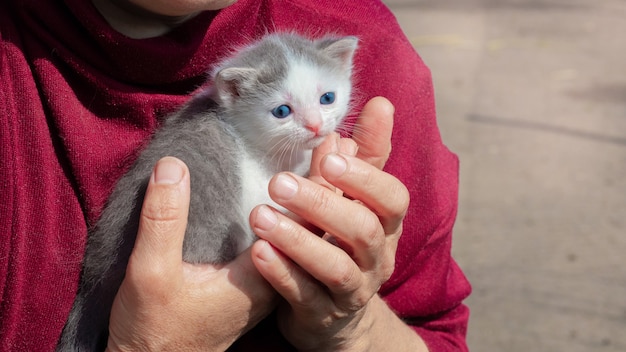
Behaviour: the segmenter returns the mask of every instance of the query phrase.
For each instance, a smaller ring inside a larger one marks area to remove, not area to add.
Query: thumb
[[[381,169],[383,168],[391,152],[391,137],[393,128],[394,112],[394,107],[390,101],[383,97],[375,97],[368,102],[364,107],[357,121],[354,129],[353,138],[358,144],[358,150],[357,157]]]
[[[165,157],[157,162],[149,182],[142,207],[137,237],[127,270],[127,275],[139,280],[162,280],[166,278],[179,277],[182,269],[182,249],[188,214],[190,198],[190,180],[188,168],[181,160],[171,157]]]

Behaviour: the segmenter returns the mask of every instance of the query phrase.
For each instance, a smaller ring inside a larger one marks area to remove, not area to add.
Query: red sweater
[[[436,123],[431,74],[407,41],[392,14],[382,3],[372,0],[241,0],[223,11],[203,13],[162,38],[132,40],[112,30],[87,0],[4,0],[0,5],[0,351],[40,351],[53,349],[75,296],[88,226],[96,220],[114,183],[129,165],[138,148],[157,126],[160,117],[178,107],[206,78],[205,72],[233,47],[273,30],[292,30],[311,35],[331,33],[359,36],[360,46],[355,60],[358,109],[370,98],[379,95],[389,98],[396,108],[392,155],[385,169],[406,183],[411,193],[411,203],[397,253],[396,271],[380,292],[390,307],[423,337],[432,351],[463,351],[469,310],[461,303],[470,293],[470,285],[450,255],[451,233],[457,209],[458,159],[442,143]],[[289,350],[269,318],[233,348],[259,350],[265,345],[272,351]]]

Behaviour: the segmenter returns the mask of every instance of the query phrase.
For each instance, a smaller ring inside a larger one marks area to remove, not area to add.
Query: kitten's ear
[[[246,91],[250,91],[253,87],[254,82],[256,82],[258,71],[252,68],[242,68],[233,67],[220,70],[216,75],[214,81],[217,98],[221,104],[228,106],[232,104],[235,99],[240,96],[245,95]]]
[[[336,39],[327,39],[321,40],[318,44],[318,48],[327,55],[332,58],[339,59],[343,64],[345,68],[351,68],[352,64],[352,60],[357,47],[358,42],[358,38],[353,36],[349,36]]]

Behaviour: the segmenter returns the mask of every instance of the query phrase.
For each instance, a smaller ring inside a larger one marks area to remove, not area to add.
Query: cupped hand
[[[109,329],[108,351],[213,351],[224,350],[240,336],[274,310],[277,301],[275,292],[259,274],[252,263],[249,251],[243,253],[225,266],[194,265],[182,262],[182,247],[189,203],[189,173],[187,168],[180,160],[168,157],[158,161],[145,196],[137,239],[128,264],[126,275],[113,304]]]
[[[382,311],[377,291],[393,272],[397,244],[402,231],[402,222],[408,207],[409,196],[406,187],[395,177],[381,170],[389,156],[391,131],[393,122],[393,108],[387,100],[378,97],[367,104],[354,129],[367,134],[369,138],[355,138],[356,142],[344,139],[326,144],[314,154],[311,179],[306,179],[286,172],[275,176],[269,186],[270,195],[275,201],[325,233],[322,237],[296,221],[265,205],[255,208],[251,215],[251,225],[261,239],[252,246],[252,259],[259,271],[284,299],[279,308],[279,321],[281,332],[299,350],[355,350],[364,351],[371,347],[374,335],[369,333],[378,313]]]

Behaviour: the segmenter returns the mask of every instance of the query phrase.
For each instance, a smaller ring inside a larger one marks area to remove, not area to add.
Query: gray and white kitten
[[[293,34],[271,34],[240,50],[231,58],[226,60],[214,71],[212,87],[196,95],[177,112],[166,118],[129,171],[119,180],[97,224],[89,233],[79,291],[57,347],[57,351],[87,351],[104,350],[107,341],[109,316],[114,297],[124,277],[126,266],[135,241],[142,202],[152,169],[158,159],[168,155],[177,157],[188,165],[191,178],[191,197],[188,221],[183,248],[183,260],[192,263],[219,263],[229,261],[252,244],[255,239],[248,222],[249,212],[258,204],[276,204],[269,198],[267,187],[272,175],[282,171],[291,171],[304,176],[309,170],[312,149],[341,124],[349,109],[351,89],[352,58],[357,46],[355,37],[328,38],[312,41]]]

